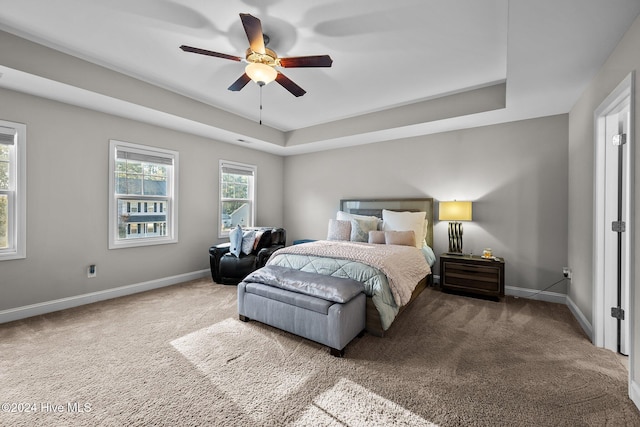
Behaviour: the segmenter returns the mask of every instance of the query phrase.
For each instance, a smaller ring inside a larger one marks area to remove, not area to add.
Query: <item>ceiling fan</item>
[[[207,50],[185,45],[179,46],[183,51],[222,58],[240,62],[243,61],[249,63],[245,68],[245,73],[227,89],[234,91],[240,91],[251,79],[261,87],[274,80],[298,98],[307,92],[275,68],[278,67],[288,68],[299,67],[331,67],[333,61],[329,55],[304,56],[298,57],[279,58],[275,52],[265,46],[268,42],[268,37],[263,34],[260,20],[252,15],[240,13],[240,17],[248,39],[250,47],[247,49],[245,58]]]

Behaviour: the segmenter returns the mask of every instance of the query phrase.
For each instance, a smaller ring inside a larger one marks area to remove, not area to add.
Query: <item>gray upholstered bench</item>
[[[362,333],[365,328],[366,298],[362,283],[353,280],[304,272],[278,266],[266,266],[248,275],[238,286],[238,313],[241,321],[255,320],[317,342],[330,347],[332,356],[344,356],[344,347],[354,338]]]

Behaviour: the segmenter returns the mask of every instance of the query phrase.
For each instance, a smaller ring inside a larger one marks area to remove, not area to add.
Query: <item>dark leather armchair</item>
[[[282,228],[259,227],[247,229],[261,232],[260,240],[256,242],[254,249],[249,255],[242,253],[237,257],[229,252],[230,243],[225,243],[213,246],[209,248],[210,260],[210,266],[213,281],[220,284],[232,285],[236,285],[246,277],[250,273],[264,266],[271,255],[277,250],[285,246],[286,242],[286,231]]]

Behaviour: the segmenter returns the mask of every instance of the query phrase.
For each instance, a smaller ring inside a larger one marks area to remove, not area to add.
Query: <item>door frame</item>
[[[605,118],[628,97],[630,115],[629,120],[629,135],[627,135],[627,175],[624,179],[628,181],[627,196],[628,210],[630,217],[626,219],[626,238],[622,244],[626,246],[625,257],[626,261],[625,270],[629,284],[629,310],[624,316],[628,316],[627,343],[629,350],[629,383],[633,377],[634,366],[632,353],[634,346],[634,270],[632,261],[635,255],[634,244],[634,194],[635,189],[634,176],[635,154],[634,140],[635,130],[634,122],[635,118],[635,71],[631,71],[594,112],[594,140],[595,148],[594,199],[593,293],[593,344],[599,347],[604,347],[605,321],[607,309],[604,305],[605,288],[604,283],[604,238],[605,232],[612,232],[605,223],[604,189],[605,185],[605,147],[607,143],[605,135]]]

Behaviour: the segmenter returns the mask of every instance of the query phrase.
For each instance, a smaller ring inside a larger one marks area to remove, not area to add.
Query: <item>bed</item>
[[[313,241],[287,247],[277,251],[269,260],[267,264],[320,274],[357,280],[364,283],[366,298],[366,331],[377,336],[383,336],[398,315],[432,282],[431,266],[436,262],[432,249],[433,245],[433,198],[416,199],[346,199],[340,201],[340,209],[335,218],[329,220],[327,240]],[[352,223],[348,238],[344,229],[339,232],[339,238],[334,240],[336,227],[346,226],[346,222]],[[419,236],[415,246],[400,242],[411,232],[411,236]],[[369,243],[369,234],[375,242],[376,237],[384,239],[375,243]],[[386,231],[387,240],[394,244],[385,246],[384,237]],[[375,221],[371,217],[378,218],[377,226],[373,229]],[[422,211],[424,219],[419,223]],[[389,221],[382,222],[383,217]],[[399,243],[393,240],[400,239]]]

